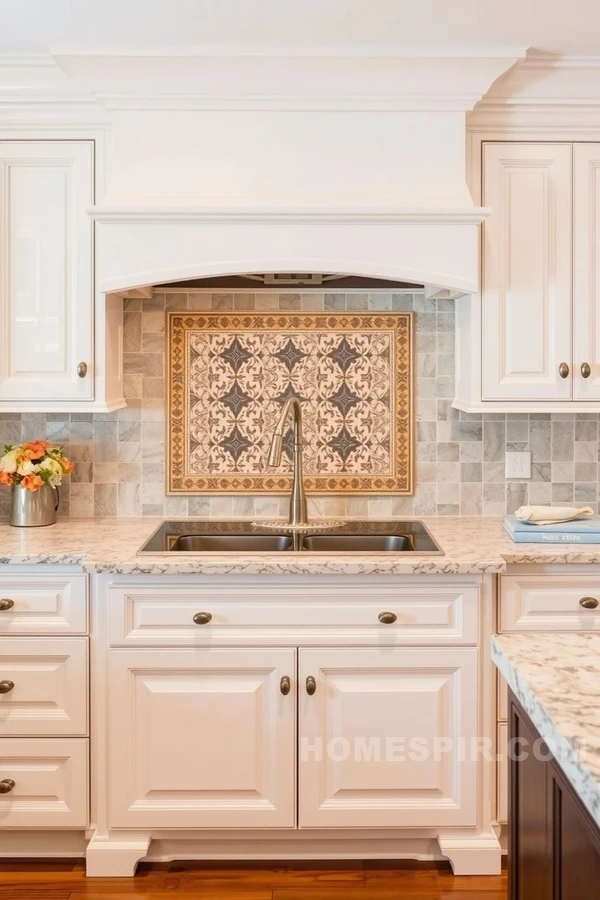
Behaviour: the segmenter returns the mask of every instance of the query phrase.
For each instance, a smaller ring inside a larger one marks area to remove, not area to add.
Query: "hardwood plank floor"
[[[86,879],[83,861],[44,861],[0,860],[0,900],[145,900],[164,900],[169,896],[187,900],[317,900],[507,900],[506,875],[488,877],[476,876],[455,878],[448,866],[377,862],[267,863],[214,863],[180,862],[160,864],[140,864],[136,877],[129,879],[114,878]]]

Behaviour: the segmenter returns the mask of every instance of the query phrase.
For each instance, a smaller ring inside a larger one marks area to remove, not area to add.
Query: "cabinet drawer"
[[[84,739],[56,739],[36,740],[0,739],[0,782],[9,779],[14,782],[14,787],[8,794],[0,794],[0,828],[88,827],[88,741]]]
[[[19,736],[86,735],[87,729],[87,638],[0,638],[0,736]]]
[[[508,733],[508,727],[506,723],[502,723],[497,725],[497,748],[496,752],[498,757],[497,768],[497,819],[499,823],[506,824],[508,820],[508,759],[507,755]]]
[[[83,574],[66,576],[62,575],[33,576],[0,574],[0,635],[59,634],[71,634],[87,632],[87,576]]]
[[[277,646],[302,643],[349,644],[476,644],[478,639],[478,607],[479,591],[476,585],[449,587],[420,586],[408,588],[380,584],[376,587],[315,587],[314,591],[304,586],[247,587],[243,590],[228,587],[212,588],[113,586],[108,589],[110,644],[114,646],[198,646],[243,645],[250,641]],[[196,624],[193,617],[204,613],[205,624]],[[387,624],[378,617],[383,613],[391,614]]]
[[[502,576],[500,580],[500,606],[499,631],[600,631],[600,577],[557,575],[548,576],[520,575],[516,576]],[[583,597],[599,602],[597,607],[589,609],[581,605]]]

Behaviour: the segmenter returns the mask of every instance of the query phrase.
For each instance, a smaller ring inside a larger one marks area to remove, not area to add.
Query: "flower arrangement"
[[[5,445],[4,455],[0,457],[0,485],[19,486],[31,492],[36,492],[45,485],[56,488],[62,483],[63,476],[73,471],[74,466],[65,455],[61,446],[54,447],[44,440],[38,440],[17,445]]]

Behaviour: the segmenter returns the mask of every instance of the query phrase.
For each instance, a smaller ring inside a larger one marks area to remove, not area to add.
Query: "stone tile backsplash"
[[[412,497],[317,497],[310,500],[311,515],[376,517],[416,515],[500,515],[525,503],[589,505],[598,510],[598,414],[465,414],[451,408],[454,386],[454,307],[452,301],[431,301],[421,292],[239,292],[156,291],[152,299],[124,301],[124,361],[126,409],[106,414],[76,413],[0,414],[0,445],[46,436],[49,441],[64,444],[77,469],[61,490],[61,514],[75,516],[274,516],[287,514],[287,498],[274,496],[221,496],[167,497],[165,493],[165,309],[276,310],[416,310],[416,494]],[[504,452],[511,449],[532,451],[532,480],[506,480],[504,476]],[[0,518],[8,515],[9,493],[0,487]]]

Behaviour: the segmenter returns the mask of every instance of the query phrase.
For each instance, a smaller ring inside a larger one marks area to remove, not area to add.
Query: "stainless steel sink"
[[[137,553],[143,554],[166,555],[198,553],[265,554],[286,552],[290,553],[371,554],[395,554],[442,555],[442,551],[423,523],[417,520],[395,521],[350,521],[342,523],[334,530],[308,535],[295,540],[290,535],[238,521],[177,520],[163,522]]]
[[[267,534],[189,534],[177,537],[170,548],[171,552],[260,552],[264,553],[273,552],[281,552],[293,550],[293,539],[290,535]]]
[[[305,536],[303,540],[303,549],[312,552],[354,553],[405,552],[415,552],[408,537],[404,535],[392,534],[335,534],[318,534]]]

